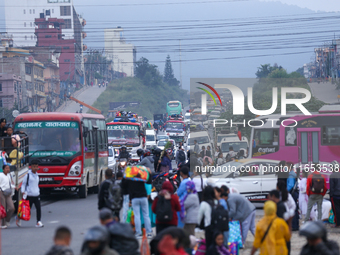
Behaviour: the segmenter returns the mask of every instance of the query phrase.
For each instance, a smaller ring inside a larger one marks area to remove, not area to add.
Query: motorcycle
[[[127,159],[126,158],[122,158],[119,160],[117,160],[117,165],[118,165],[117,167],[118,171],[122,171],[122,173],[125,169],[125,167],[129,165],[129,163]]]
[[[181,182],[180,177],[178,170],[170,170],[169,172],[161,173],[159,173],[153,176],[152,179],[153,177],[152,185],[158,193],[161,189],[162,185],[164,181],[171,181],[169,182],[173,185],[174,191],[175,192],[176,192]]]

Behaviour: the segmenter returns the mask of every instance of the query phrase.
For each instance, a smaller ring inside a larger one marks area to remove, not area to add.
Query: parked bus
[[[80,198],[86,198],[89,187],[94,192],[98,192],[99,186],[104,178],[104,172],[108,165],[108,151],[107,134],[104,116],[93,114],[67,113],[27,113],[18,115],[14,121],[15,131],[23,131],[28,135],[29,139],[30,160],[35,159],[39,161],[39,185],[42,191],[50,191],[55,188],[62,188],[69,191],[77,191]]]
[[[143,138],[144,134],[140,123],[124,122],[111,122],[106,124],[108,133],[108,143],[117,149],[124,145],[126,146],[128,151],[131,155],[131,159],[138,162],[139,158],[137,154],[137,150],[141,148],[144,149]]]
[[[260,119],[265,123],[262,127],[256,127],[252,128],[251,138],[251,142],[249,150],[249,157],[270,159],[277,160],[283,160],[311,167],[311,164],[324,164],[328,167],[329,163],[335,160],[340,162],[340,106],[333,106],[329,105],[321,108],[318,113],[314,113],[311,115],[296,114],[292,113],[285,116],[277,115],[262,116],[257,118],[259,121],[258,123],[252,122],[252,125],[260,125]]]
[[[182,115],[182,103],[179,101],[169,101],[167,104],[167,116],[169,116],[175,114]]]

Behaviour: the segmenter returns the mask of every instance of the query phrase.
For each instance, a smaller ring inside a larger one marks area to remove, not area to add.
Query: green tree
[[[275,62],[274,66],[269,65],[271,64],[265,64],[260,66],[262,67],[258,67],[258,69],[256,73],[255,73],[257,78],[264,78],[268,77],[269,74],[274,71],[278,69],[280,70],[283,69],[282,66],[278,66]]]
[[[166,59],[164,72],[164,76],[163,81],[169,85],[172,86],[178,86],[180,82],[174,77],[171,61],[169,54]]]
[[[162,85],[162,77],[156,65],[150,64],[148,59],[147,59],[143,57],[138,61],[137,61],[135,69],[135,76],[140,79],[141,79],[144,85],[153,86],[153,87],[157,86]]]

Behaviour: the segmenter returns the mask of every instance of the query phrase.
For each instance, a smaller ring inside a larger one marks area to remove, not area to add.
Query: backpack
[[[312,192],[318,194],[322,194],[325,188],[324,185],[324,177],[323,177],[319,174],[315,175],[315,173],[312,178],[311,189]]]
[[[108,197],[106,200],[105,198],[106,206],[113,211],[121,210],[122,206],[123,199],[122,194],[122,190],[120,185],[114,181],[113,180],[109,180],[110,184],[108,191]]]
[[[211,206],[212,210],[211,215],[211,226],[212,226],[214,230],[218,230],[222,232],[227,231],[229,231],[229,215],[227,210],[225,210],[223,206],[219,204],[217,205],[215,205]]]
[[[179,150],[178,154],[179,152],[178,157],[179,161],[185,161],[185,155],[184,151],[180,150]]]
[[[206,243],[205,239],[204,239],[200,241],[197,248],[195,255],[206,255],[206,249],[207,251]]]
[[[157,221],[165,222],[167,221],[171,221],[173,217],[173,213],[171,205],[171,199],[165,199],[165,197],[160,195],[159,194],[156,209],[156,217]]]

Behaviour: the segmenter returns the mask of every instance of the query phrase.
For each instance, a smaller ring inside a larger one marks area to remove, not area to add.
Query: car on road
[[[229,148],[232,147],[233,147],[233,151],[238,152],[242,149],[245,151],[244,156],[248,150],[248,145],[249,147],[248,140],[246,137],[242,137],[241,141],[238,137],[230,136],[231,137],[227,137],[223,138],[220,145],[221,151],[223,154],[223,159],[224,157],[225,159],[229,152]]]
[[[108,168],[112,169],[114,172],[115,174],[116,172],[116,157],[117,155],[115,150],[114,147],[110,146],[108,148],[109,157],[108,155]]]
[[[214,149],[213,144],[208,132],[206,131],[200,131],[198,132],[192,132],[189,134],[187,143],[190,144],[190,150],[194,151],[194,140],[197,140],[197,144],[199,145],[200,152],[202,150],[202,146],[205,146],[206,149],[209,145],[213,151]]]
[[[157,144],[158,145],[156,146],[162,150],[164,150],[164,148],[166,144],[168,141],[172,142],[172,143],[174,146],[174,148],[176,144],[175,140],[171,139],[161,139],[163,140],[159,140]]]
[[[146,149],[150,149],[151,151],[151,149],[155,144],[156,146],[156,133],[154,129],[148,129],[145,131],[146,137]]]
[[[157,141],[159,141],[165,139],[169,139],[169,136],[167,135],[157,135]]]
[[[215,186],[219,187],[223,185],[237,189],[242,194],[246,196],[249,200],[254,202],[261,201],[265,201],[269,192],[274,189],[276,189],[277,177],[276,173],[279,171],[278,165],[279,161],[275,160],[259,159],[250,158],[252,159],[244,159],[232,161],[222,165],[215,169],[208,181]]]

